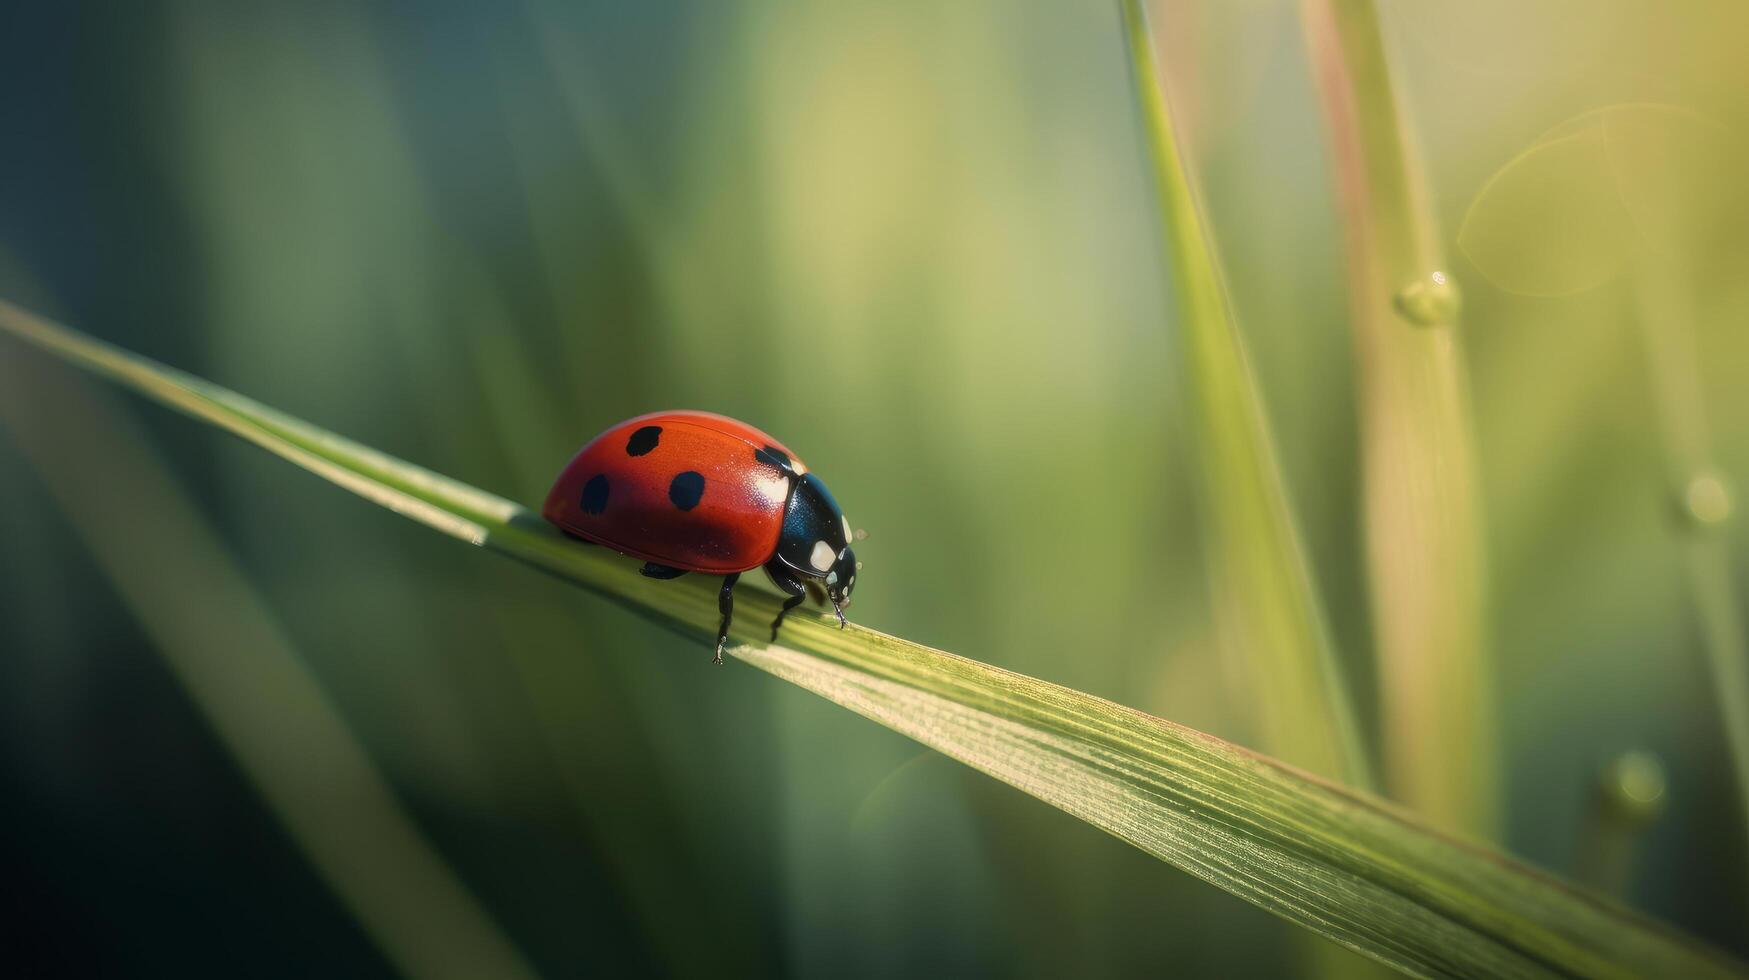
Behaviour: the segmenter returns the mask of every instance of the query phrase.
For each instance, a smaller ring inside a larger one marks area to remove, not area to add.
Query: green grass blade
[[[1389,806],[1201,733],[1093,697],[856,626],[840,632],[821,615],[794,616],[781,645],[765,643],[764,628],[776,600],[749,593],[729,650],[734,657],[809,690],[996,777],[1216,886],[1325,936],[1411,973],[1504,976],[1726,976],[1744,973],[1744,966],[1602,899],[1579,892],[1497,854],[1439,835]],[[0,301],[0,328],[161,403],[226,429],[371,500],[453,536],[506,554],[701,639],[715,634],[714,583],[653,581],[637,575],[636,563],[569,541],[518,505],[351,442],[219,387],[68,330]]]
[[[1122,8],[1135,84],[1151,153],[1162,226],[1171,262],[1171,295],[1175,303],[1195,428],[1195,462],[1216,620],[1225,652],[1244,659],[1263,746],[1287,761],[1355,785],[1371,785],[1370,769],[1288,501],[1261,400],[1177,138],[1141,0],[1123,0]]]
[[[1390,794],[1442,826],[1489,837],[1495,832],[1497,788],[1491,690],[1485,640],[1486,602],[1479,494],[1465,367],[1457,329],[1457,289],[1446,266],[1408,126],[1400,111],[1377,11],[1372,0],[1302,0],[1302,15],[1329,136],[1343,223],[1360,406],[1366,552],[1381,701],[1384,782]]]
[[[17,362],[0,364],[0,426],[24,454],[181,686],[293,841],[390,962],[405,976],[422,978],[534,978],[536,970],[418,825],[211,525],[191,502],[108,392],[30,373]],[[76,431],[82,440],[77,452],[66,451],[60,440]],[[128,507],[116,507],[117,486],[127,487]],[[268,697],[275,710],[259,710]]]
[[[1738,597],[1742,595],[1723,530],[1733,511],[1732,492],[1716,464],[1700,366],[1701,355],[1695,334],[1693,288],[1682,272],[1684,265],[1648,249],[1636,257],[1633,283],[1638,323],[1650,373],[1664,449],[1666,474],[1685,524],[1679,543],[1696,615],[1738,795],[1739,817],[1749,831],[1749,634]]]

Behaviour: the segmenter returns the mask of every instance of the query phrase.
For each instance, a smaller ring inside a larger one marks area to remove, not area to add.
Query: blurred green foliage
[[[902,5],[557,4],[11,5],[0,24],[19,51],[0,62],[0,292],[338,431],[519,500],[534,501],[575,446],[614,420],[657,407],[711,407],[777,432],[821,473],[869,537],[854,619],[1223,734],[1242,733],[1249,703],[1216,650],[1196,540],[1182,395],[1117,11],[1105,3]],[[1305,954],[1286,926],[1013,792],[750,670],[704,670],[699,647],[524,570],[454,546],[211,433],[149,411],[138,422],[432,843],[538,969],[717,974],[936,971],[1022,975],[1283,971]],[[1748,854],[1666,464],[1674,450],[1641,334],[1647,305],[1616,232],[1649,200],[1682,247],[1659,281],[1691,331],[1711,469],[1734,491],[1749,472],[1748,206],[1731,169],[1642,156],[1619,221],[1580,239],[1602,257],[1579,269],[1558,242],[1517,255],[1570,212],[1544,192],[1484,193],[1530,178],[1577,194],[1596,160],[1575,153],[1568,177],[1524,168],[1606,138],[1570,128],[1598,108],[1653,103],[1699,115],[1726,161],[1749,152],[1749,16],[1730,2],[1630,9],[1487,3],[1395,9],[1388,33],[1462,291],[1490,564],[1505,846],[1561,873],[1574,871],[1602,764],[1631,749],[1663,760],[1664,812],[1640,837],[1625,895],[1635,905],[1744,954]],[[388,968],[216,744],[143,631],[6,436],[0,434],[0,794],[26,964],[303,975]],[[1291,3],[1177,6],[1154,15],[1239,322],[1243,325],[1333,633],[1351,677],[1371,677],[1347,300],[1323,134]],[[1749,573],[1742,521],[1709,530],[1737,584]],[[186,577],[179,554],[133,550],[164,578]],[[38,422],[74,453],[81,432],[47,416]],[[1705,192],[1701,219],[1657,192]]]
[[[1320,935],[1418,976],[1737,976],[1748,968],[1611,902],[1600,901],[1490,849],[1466,846],[1370,794],[1354,793],[1287,763],[1116,703],[809,611],[789,617],[780,636],[765,633],[779,598],[741,595],[725,652],[1052,805],[1183,871],[1304,927],[1309,950],[1319,958],[1351,953],[1320,943]],[[396,966],[416,976],[524,976],[529,967],[407,816],[203,520],[101,395],[50,370],[48,380],[3,362],[0,414],[90,549],[229,751],[324,878]],[[0,328],[64,362],[236,435],[380,506],[467,543],[515,558],[684,633],[714,638],[719,622],[716,582],[706,577],[675,583],[649,579],[618,554],[579,546],[527,508],[328,432],[200,379],[67,329],[0,300]],[[1620,883],[1636,827],[1654,812],[1639,802],[1639,819],[1594,821],[1582,878]],[[1642,761],[1605,780],[1606,802],[1653,801],[1662,794],[1662,770]],[[107,502],[108,480],[127,485],[154,519],[141,527]],[[46,414],[92,435],[70,454],[31,419]],[[178,553],[180,575],[170,579],[130,554],[130,544],[150,553]],[[339,821],[328,793],[348,800]]]

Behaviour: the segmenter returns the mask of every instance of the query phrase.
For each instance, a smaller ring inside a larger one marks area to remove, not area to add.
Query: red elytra
[[[701,411],[672,411],[639,416],[612,427],[584,446],[557,478],[543,509],[543,516],[566,531],[625,554],[680,570],[713,574],[748,571],[767,562],[777,548],[791,477],[777,465],[758,461],[756,453],[769,445],[787,456],[797,474],[807,471],[794,454],[767,433],[731,418]],[[586,499],[585,487],[597,480],[600,500]],[[694,482],[703,486],[694,503],[688,496]],[[699,481],[681,478],[687,473],[697,474]]]
[[[719,601],[722,617],[717,643],[718,663],[732,615],[734,585],[740,573],[762,566],[775,584],[790,596],[772,626],[773,640],[785,615],[805,598],[809,581],[823,588],[842,625],[857,569],[849,524],[828,490],[785,445],[753,426],[709,412],[675,411],[640,416],[615,425],[587,444],[559,474],[542,511],[547,519],[571,535],[644,560],[643,575],[668,579],[691,572],[724,575]]]

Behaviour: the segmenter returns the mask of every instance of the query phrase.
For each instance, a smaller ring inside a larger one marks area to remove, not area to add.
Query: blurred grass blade
[[[1633,867],[1646,835],[1662,814],[1666,802],[1664,765],[1658,756],[1642,749],[1621,753],[1599,772],[1587,800],[1584,822],[1578,835],[1574,877],[1597,891],[1614,896],[1626,896],[1630,891]]]
[[[1495,834],[1497,789],[1491,687],[1485,639],[1486,602],[1480,509],[1466,375],[1457,333],[1458,293],[1445,264],[1411,136],[1398,101],[1374,0],[1302,0],[1302,15],[1329,136],[1344,226],[1350,312],[1360,385],[1363,510],[1381,703],[1384,785],[1391,794],[1439,825],[1483,836]]]
[[[397,971],[409,977],[535,977],[535,971],[406,810],[204,516],[147,449],[142,436],[110,402],[61,377],[41,377],[12,357],[0,363],[0,423],[25,455],[186,693],[299,849]],[[77,451],[59,443],[76,432]],[[126,506],[117,506],[117,487],[125,487]]]
[[[749,592],[732,639],[731,654],[996,777],[1200,878],[1300,925],[1411,973],[1504,976],[1725,976],[1743,973],[1742,965],[1606,901],[1574,890],[1497,854],[1435,834],[1385,805],[1203,734],[1091,696],[947,654],[858,626],[840,632],[819,614],[794,617],[781,646],[763,642],[775,599]],[[603,549],[579,548],[519,506],[328,433],[216,386],[68,330],[0,301],[0,327],[95,373],[228,430],[406,516],[529,564],[702,639],[715,631],[714,582],[654,582]]]
[[[1162,226],[1172,264],[1171,289],[1184,348],[1185,380],[1191,392],[1197,472],[1216,622],[1225,655],[1244,658],[1259,731],[1266,749],[1290,762],[1358,786],[1372,782],[1353,713],[1294,522],[1258,391],[1172,124],[1170,109],[1156,63],[1142,0],[1123,0],[1122,7],[1134,79],[1150,147]]]
[[[1647,359],[1661,431],[1667,475],[1682,523],[1680,546],[1697,617],[1738,797],[1740,826],[1749,831],[1749,641],[1740,604],[1742,596],[1723,530],[1734,509],[1731,488],[1715,464],[1694,326],[1693,288],[1683,271],[1688,266],[1666,254],[1647,249],[1636,256],[1633,282],[1638,324]]]
[[[1666,475],[1682,529],[1679,542],[1744,818],[1749,822],[1749,650],[1738,585],[1723,530],[1733,513],[1732,491],[1719,466],[1713,442],[1696,330],[1704,319],[1698,299],[1704,292],[1694,270],[1707,268],[1694,252],[1736,233],[1734,197],[1745,162],[1730,130],[1689,108],[1652,103],[1624,103],[1589,111],[1556,126],[1490,178],[1468,209],[1458,242],[1480,271],[1504,291],[1548,297],[1590,288],[1627,272],[1656,413]]]

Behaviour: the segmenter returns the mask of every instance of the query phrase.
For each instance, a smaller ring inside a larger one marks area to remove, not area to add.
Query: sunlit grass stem
[[[1330,142],[1344,233],[1350,311],[1359,385],[1364,530],[1379,681],[1385,785],[1389,793],[1443,826],[1491,837],[1495,832],[1498,787],[1491,671],[1486,650],[1487,610],[1480,507],[1468,389],[1458,330],[1458,293],[1444,258],[1406,114],[1400,102],[1373,0],[1302,0],[1302,15]]]
[[[1194,460],[1216,623],[1224,655],[1243,659],[1251,686],[1247,691],[1264,748],[1288,761],[1356,785],[1370,785],[1370,768],[1290,507],[1264,409],[1177,136],[1142,1],[1123,0],[1122,12],[1170,270],[1170,293],[1185,354],[1183,372],[1195,421]]]

